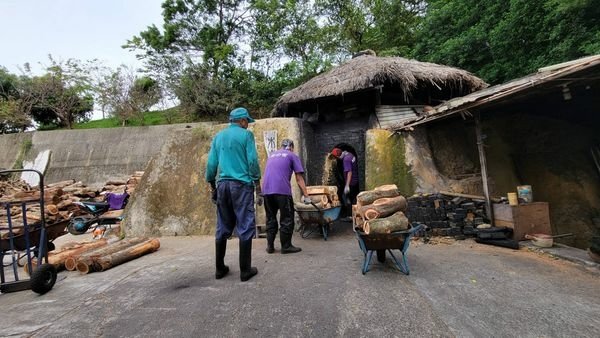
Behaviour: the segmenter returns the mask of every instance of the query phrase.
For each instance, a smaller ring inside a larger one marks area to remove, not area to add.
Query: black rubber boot
[[[258,273],[257,268],[251,266],[252,243],[252,239],[245,241],[240,240],[239,245],[239,254],[240,274],[240,278],[242,282],[248,281],[250,279]]]
[[[292,234],[284,233],[280,232],[281,247],[282,245],[281,252],[282,254],[295,253],[300,252],[302,249],[298,247],[293,246],[291,242],[292,236]]]
[[[275,251],[274,246],[275,234],[267,234],[267,245],[266,252],[269,254],[275,253],[273,252]]]
[[[227,239],[222,240],[215,240],[216,256],[216,273],[215,275],[216,279],[220,279],[227,275],[229,271],[229,267],[224,264],[224,259],[226,252]]]

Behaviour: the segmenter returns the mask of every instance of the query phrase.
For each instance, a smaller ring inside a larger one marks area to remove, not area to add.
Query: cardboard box
[[[505,226],[513,229],[513,240],[525,240],[525,234],[530,234],[539,233],[552,235],[549,211],[549,206],[547,202],[532,202],[534,203],[521,204],[516,206],[512,206],[507,204],[493,204],[493,210],[495,226]]]

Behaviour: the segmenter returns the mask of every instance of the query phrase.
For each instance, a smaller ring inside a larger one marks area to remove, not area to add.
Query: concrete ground
[[[239,279],[237,240],[230,240],[226,261],[232,271],[222,280],[214,280],[214,240],[210,237],[162,237],[159,251],[101,273],[81,275],[77,272],[61,272],[54,288],[47,295],[40,296],[28,291],[0,295],[0,337],[35,337],[58,336],[81,337],[114,336],[137,337],[269,337],[394,336],[453,337],[597,337],[600,327],[600,282],[597,273],[546,254],[525,249],[515,250],[481,245],[471,241],[433,240],[429,245],[415,240],[409,248],[408,259],[412,272],[408,277],[395,270],[389,260],[383,265],[375,261],[366,276],[360,273],[363,255],[347,223],[340,223],[326,242],[316,237],[302,239],[295,233],[294,242],[304,250],[295,255],[265,254],[265,239],[254,240],[253,262],[260,272],[250,281],[242,284]]]

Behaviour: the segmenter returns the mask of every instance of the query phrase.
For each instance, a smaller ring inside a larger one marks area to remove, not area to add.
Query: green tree
[[[125,66],[121,66],[114,70],[107,70],[106,68],[96,81],[94,88],[98,102],[107,110],[109,114],[119,119],[124,127],[130,119],[135,118],[139,119],[143,125],[144,114],[161,99],[162,92],[158,82],[150,77],[137,75],[134,70]]]
[[[12,74],[4,67],[0,67],[0,133],[6,133],[21,132],[32,126],[32,123],[30,114],[33,102],[26,95],[22,90],[21,81],[16,75]]]
[[[58,61],[49,56],[50,64],[46,69],[47,73],[39,77],[32,77],[31,83],[28,87],[31,96],[36,98],[36,106],[32,113],[34,120],[44,125],[54,125],[71,129],[74,122],[88,120],[93,109],[93,101],[91,81],[89,74],[89,67],[84,63],[78,60],[72,59],[65,61]]]
[[[499,83],[528,74],[543,66],[566,61],[591,54],[600,53],[600,0],[457,0],[451,1],[431,0],[422,26],[417,33],[417,43],[413,56],[419,59],[458,67],[469,70],[491,83]]]

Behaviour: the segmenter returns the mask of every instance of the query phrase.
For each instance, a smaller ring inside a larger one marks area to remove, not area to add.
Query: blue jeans
[[[254,185],[238,181],[231,180],[219,181],[217,187],[217,218],[216,241],[228,239],[232,234],[235,227],[236,229],[238,238],[242,241],[251,240],[255,235]]]

